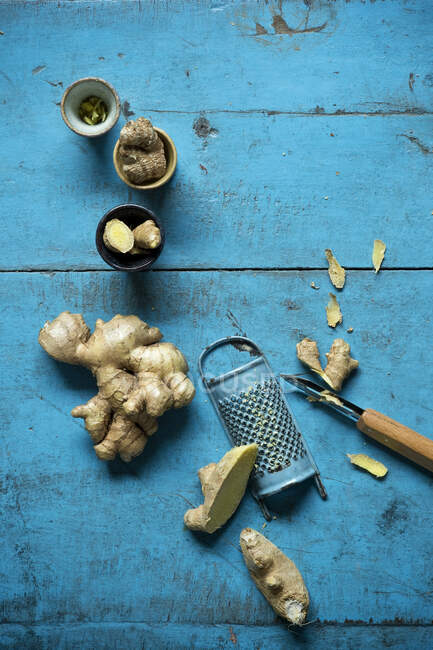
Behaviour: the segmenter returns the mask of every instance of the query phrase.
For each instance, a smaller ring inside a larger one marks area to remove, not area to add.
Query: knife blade
[[[281,378],[293,385],[296,389],[328,406],[356,423],[358,430],[431,472],[433,472],[433,440],[420,434],[392,419],[372,409],[363,409],[358,406],[305,378],[295,375],[280,374]]]

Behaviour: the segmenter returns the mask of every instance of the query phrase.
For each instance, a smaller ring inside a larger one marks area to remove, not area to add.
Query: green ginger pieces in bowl
[[[80,118],[89,125],[95,125],[106,120],[108,112],[106,104],[99,98],[95,96],[90,96],[81,102],[79,109]]]

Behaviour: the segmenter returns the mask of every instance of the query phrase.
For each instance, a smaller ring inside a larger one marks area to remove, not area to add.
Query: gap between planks
[[[215,272],[258,272],[262,273],[283,272],[321,272],[328,271],[328,267],[208,267],[204,268],[184,267],[175,267],[171,268],[164,268],[150,269],[147,273],[186,272],[196,273]],[[111,268],[79,268],[44,268],[0,269],[0,274],[15,273],[99,273],[114,272],[115,270]],[[379,272],[397,272],[402,271],[415,272],[429,272],[433,271],[433,267],[381,267]],[[366,272],[374,272],[373,267],[351,267],[345,266],[345,271]]]
[[[284,115],[296,117],[351,117],[355,116],[376,117],[382,117],[398,115],[411,116],[433,115],[433,112],[426,110],[413,107],[414,108],[381,110],[371,111],[347,111],[343,109],[338,109],[333,112],[317,111],[313,110],[304,112],[300,111],[279,110],[262,108],[252,109],[204,109],[190,110],[170,109],[140,108],[140,112],[166,114],[176,114],[193,115],[200,114],[204,115],[209,114],[219,114],[260,115],[273,116]]]
[[[147,628],[167,628],[172,622],[150,623],[138,620],[112,621],[87,621],[78,620],[65,622],[57,621],[27,621],[29,622],[0,620],[0,630],[2,625],[22,627],[62,627],[60,628],[87,626],[127,626],[131,625],[144,626]],[[403,627],[408,628],[428,628],[433,627],[433,621],[405,621],[401,619],[394,620],[374,621],[351,620],[339,621],[317,620],[317,619],[306,625],[310,628],[355,628],[366,627],[370,628],[374,627],[399,628]],[[172,623],[173,627],[195,627],[199,628],[214,627],[227,627],[230,625],[222,622],[220,623]],[[281,627],[281,621],[275,621],[275,623],[254,625],[250,623],[232,623],[232,627],[260,628],[264,629]]]

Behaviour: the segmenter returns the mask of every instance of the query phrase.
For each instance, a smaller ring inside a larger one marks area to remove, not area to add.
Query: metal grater
[[[263,354],[253,341],[245,337],[233,336],[218,340],[207,347],[199,357],[199,369],[202,380],[224,428],[233,446],[257,443],[259,449],[255,466],[250,481],[250,487],[253,495],[260,505],[266,518],[271,518],[263,499],[310,478],[314,477],[316,485],[322,498],[326,499],[326,492],[320,478],[320,474],[272,370]],[[206,378],[203,369],[203,362],[212,350],[227,344],[249,351],[254,357],[252,361],[217,377]]]

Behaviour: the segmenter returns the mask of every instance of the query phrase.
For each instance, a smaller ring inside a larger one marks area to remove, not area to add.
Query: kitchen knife
[[[343,398],[329,391],[309,380],[298,376],[281,374],[282,378],[292,384],[299,390],[325,404],[355,422],[358,429],[363,433],[433,473],[433,440],[422,435],[386,416],[372,409],[363,409]]]

